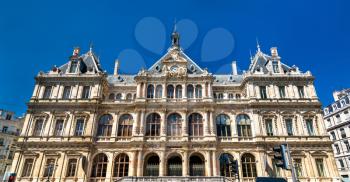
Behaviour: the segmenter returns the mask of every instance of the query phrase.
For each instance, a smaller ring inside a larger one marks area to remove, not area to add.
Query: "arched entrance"
[[[193,154],[190,158],[189,166],[190,172],[190,176],[205,176],[205,164],[203,155],[196,153],[197,154]]]
[[[156,154],[152,153],[154,154],[150,154],[144,159],[146,159],[145,161],[144,172],[144,176],[159,176],[159,165],[160,161],[159,157]]]
[[[167,164],[167,175],[170,176],[182,176],[182,160],[180,156],[174,156],[170,158],[169,157]]]

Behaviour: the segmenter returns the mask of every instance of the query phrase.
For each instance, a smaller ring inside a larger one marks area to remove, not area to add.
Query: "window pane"
[[[76,172],[77,163],[77,159],[69,159],[67,170],[67,172],[66,176],[69,177],[74,177]]]
[[[75,131],[75,136],[82,136],[84,131],[84,119],[77,119]]]
[[[62,98],[65,99],[69,99],[70,97],[71,90],[71,86],[65,86],[64,89]]]
[[[83,89],[82,93],[82,97],[80,98],[84,99],[88,99],[90,95],[90,86],[84,86]]]

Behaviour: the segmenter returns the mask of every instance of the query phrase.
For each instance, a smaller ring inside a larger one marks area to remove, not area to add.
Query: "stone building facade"
[[[329,134],[333,142],[333,149],[336,161],[337,167],[342,178],[346,182],[350,181],[349,177],[350,175],[350,146],[349,142],[350,132],[350,89],[346,89],[341,91],[336,91],[333,93],[334,101],[333,103],[324,108],[324,119],[326,126],[327,131]]]
[[[339,180],[330,141],[324,126],[321,107],[314,88],[314,78],[310,72],[302,72],[295,66],[291,67],[282,63],[276,48],[271,48],[271,56],[263,53],[259,46],[248,70],[242,74],[237,73],[236,62],[232,62],[232,72],[224,75],[215,75],[200,67],[184,53],[179,44],[179,33],[173,32],[171,45],[166,53],[148,69],[142,69],[136,75],[119,74],[119,61],[116,61],[114,73],[110,75],[103,71],[100,61],[91,49],[86,54],[79,54],[80,50],[76,48],[66,64],[59,67],[53,67],[51,71],[41,72],[37,75],[34,91],[29,103],[24,125],[18,144],[20,148],[15,154],[12,171],[16,173],[18,181],[40,181],[48,179],[52,181],[120,181],[127,180],[127,176],[132,176],[136,179],[151,179],[147,176],[159,176],[172,179],[212,181],[218,176],[225,176],[219,179],[240,179],[244,181],[255,181],[255,176],[278,176],[291,178],[290,172],[274,168],[272,147],[282,143],[288,143],[292,150],[291,154],[296,166],[298,176],[301,181],[335,181]],[[232,172],[230,162],[237,160],[239,168],[237,173]]]
[[[0,179],[2,180],[6,180],[10,174],[10,173],[12,162],[16,148],[14,144],[17,140],[18,135],[19,136],[21,129],[23,125],[23,121],[22,118],[19,118],[15,117],[15,113],[11,111],[3,110],[5,109],[0,109]]]

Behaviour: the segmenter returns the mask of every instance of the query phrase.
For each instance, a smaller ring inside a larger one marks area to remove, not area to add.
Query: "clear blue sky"
[[[283,62],[289,65],[295,64],[303,71],[310,70],[316,78],[316,89],[323,104],[328,105],[332,100],[332,91],[349,87],[350,83],[348,73],[350,42],[350,2],[345,0],[325,1],[307,1],[303,0],[283,1],[279,0],[253,1],[247,0],[243,1],[189,1],[185,0],[169,1],[82,1],[22,1],[12,0],[0,2],[0,78],[1,82],[0,93],[0,108],[16,111],[19,116],[26,110],[25,104],[31,96],[34,86],[34,76],[41,70],[47,71],[54,65],[60,65],[65,63],[70,55],[74,46],[81,46],[83,53],[89,49],[89,43],[93,42],[95,51],[100,57],[102,66],[108,73],[113,73],[114,61],[117,57],[121,58],[121,65],[127,68],[124,72],[131,72],[142,65],[151,66],[167,48],[175,19],[191,28],[179,27],[179,32],[183,34],[181,41],[188,47],[185,52],[202,67],[208,67],[211,72],[230,71],[222,67],[237,59],[239,69],[246,70],[249,64],[249,51],[256,52],[256,39],[258,38],[263,51],[269,53],[269,47],[277,46]],[[212,37],[217,34],[218,40]],[[159,40],[153,36],[159,35]],[[210,31],[212,34],[206,38]]]

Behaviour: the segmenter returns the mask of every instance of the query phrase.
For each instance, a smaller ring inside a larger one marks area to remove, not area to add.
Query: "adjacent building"
[[[35,78],[36,83],[28,107],[22,132],[18,141],[19,150],[16,151],[11,171],[17,174],[17,181],[105,181],[125,181],[133,179],[155,181],[160,178],[170,178],[174,181],[218,181],[228,179],[239,179],[243,181],[255,181],[256,176],[274,176],[285,177],[291,180],[290,172],[277,169],[274,164],[272,147],[287,142],[291,148],[291,155],[300,181],[339,181],[339,174],[335,164],[331,142],[325,128],[321,107],[314,86],[314,78],[310,72],[302,72],[295,66],[289,66],[281,61],[277,48],[271,48],[271,55],[264,53],[258,48],[246,72],[237,73],[236,62],[232,62],[232,72],[220,75],[213,74],[207,69],[201,67],[181,50],[179,33],[173,32],[171,45],[166,53],[149,68],[140,70],[137,74],[123,74],[119,72],[119,62],[116,61],[113,75],[103,71],[101,62],[91,49],[84,54],[80,54],[80,48],[75,48],[67,63],[46,72],[40,72]],[[238,161],[238,172],[231,171],[231,161]],[[121,60],[132,64],[132,60]]]
[[[23,124],[21,118],[16,118],[14,112],[8,111],[1,109],[0,110],[0,180],[4,180],[8,177],[12,162],[15,150],[16,150],[15,142],[16,142]]]
[[[327,130],[333,142],[333,149],[338,169],[340,174],[344,181],[349,181],[350,171],[350,138],[350,89],[346,89],[339,91],[333,92],[334,102],[328,106],[324,108],[324,118],[326,125]]]

